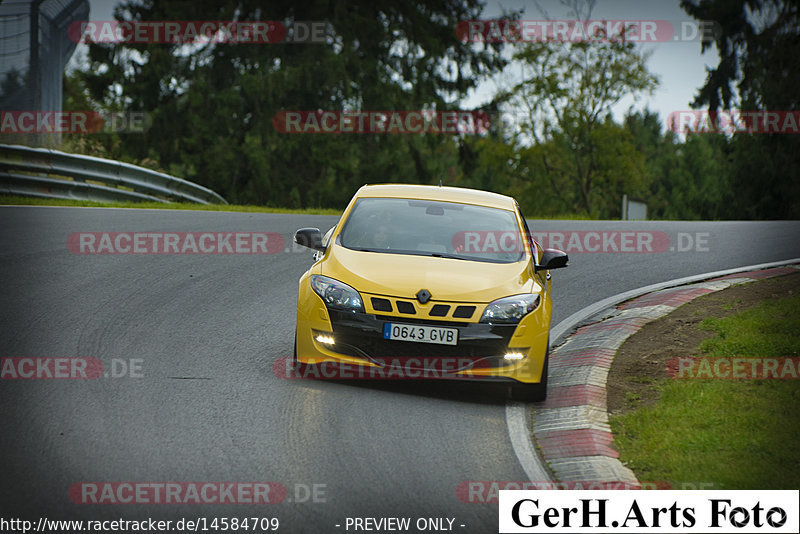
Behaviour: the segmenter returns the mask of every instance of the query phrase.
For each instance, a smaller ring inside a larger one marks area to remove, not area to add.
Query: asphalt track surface
[[[282,532],[344,532],[345,518],[349,517],[453,517],[455,532],[494,532],[497,527],[497,504],[462,503],[455,491],[463,481],[522,481],[526,479],[508,437],[502,392],[468,383],[280,380],[273,375],[272,363],[292,351],[297,280],[312,262],[310,251],[289,246],[290,235],[301,226],[331,227],[337,217],[320,216],[74,208],[4,207],[0,209],[0,278],[4,283],[0,312],[0,357],[96,357],[109,369],[134,360],[141,368],[137,375],[83,380],[0,380],[0,513],[3,517],[65,519],[170,519],[206,517],[279,517]],[[637,287],[705,272],[800,257],[800,222],[678,222],[532,221],[531,231],[664,231],[673,250],[651,253],[572,253],[568,269],[554,271],[554,324],[593,302]],[[80,255],[69,251],[66,238],[74,232],[114,232],[223,231],[278,232],[286,238],[286,250],[268,255]],[[273,481],[288,489],[284,502],[265,505],[74,504],[67,495],[72,484],[84,482]],[[302,499],[311,485],[318,484],[318,502]],[[687,245],[701,233],[700,251]]]

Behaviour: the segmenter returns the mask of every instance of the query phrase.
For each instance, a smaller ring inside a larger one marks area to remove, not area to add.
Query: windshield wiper
[[[432,253],[425,254],[432,257],[438,257],[451,259],[455,259],[469,261],[469,258],[452,254],[446,253],[440,253],[432,252]]]
[[[471,256],[465,256],[447,253],[410,250],[394,249],[357,248],[353,250],[364,252],[395,254],[429,257],[434,257],[438,258],[453,259],[464,261],[474,261],[492,263],[508,263],[510,262],[491,258],[483,258]]]

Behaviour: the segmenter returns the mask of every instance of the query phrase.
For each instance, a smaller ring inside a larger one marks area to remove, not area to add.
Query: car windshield
[[[519,261],[524,257],[515,212],[497,208],[450,202],[392,198],[362,198],[357,200],[340,234],[340,245],[350,249],[373,252],[422,255],[477,261],[508,263]]]

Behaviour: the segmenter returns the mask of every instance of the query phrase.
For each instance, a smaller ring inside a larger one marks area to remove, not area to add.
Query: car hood
[[[527,261],[505,264],[411,255],[354,251],[335,244],[319,265],[321,274],[337,279],[353,287],[360,292],[413,299],[418,291],[425,288],[430,292],[434,301],[451,301],[485,303],[506,296],[529,292],[533,289],[534,281]]]

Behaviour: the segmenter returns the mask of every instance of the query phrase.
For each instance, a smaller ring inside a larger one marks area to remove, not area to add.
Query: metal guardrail
[[[168,203],[174,201],[208,204],[227,204],[224,198],[212,190],[185,180],[130,164],[96,157],[66,153],[54,150],[14,145],[0,145],[0,194],[109,202],[138,202],[151,201]]]

